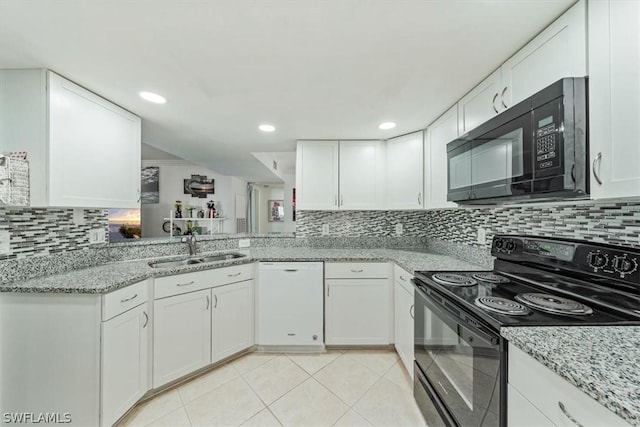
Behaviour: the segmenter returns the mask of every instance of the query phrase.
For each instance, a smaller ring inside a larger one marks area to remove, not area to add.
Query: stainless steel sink
[[[239,258],[247,256],[242,254],[236,253],[230,253],[228,254],[214,255],[202,257],[194,258],[190,258],[181,260],[163,261],[150,262],[149,265],[153,268],[165,268],[185,266],[195,264],[205,263],[218,261],[229,260]]]

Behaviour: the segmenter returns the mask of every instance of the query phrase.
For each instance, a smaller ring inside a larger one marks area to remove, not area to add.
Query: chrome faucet
[[[187,236],[182,238],[182,242],[186,242],[189,250],[189,256],[193,256],[197,254],[197,241],[196,236],[195,234],[191,234]]]

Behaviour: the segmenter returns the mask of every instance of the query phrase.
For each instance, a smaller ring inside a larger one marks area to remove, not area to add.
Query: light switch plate
[[[73,219],[74,225],[85,225],[86,221],[84,215],[84,209],[80,208],[74,208],[73,211]]]
[[[0,233],[0,255],[9,255],[11,254],[10,243],[10,232],[7,230],[1,230]]]
[[[329,226],[328,224],[324,224],[322,225],[321,234],[324,235],[328,235],[329,233]]]
[[[477,243],[480,244],[486,244],[486,231],[484,228],[480,227],[477,230]]]
[[[395,234],[398,235],[402,235],[403,233],[403,224],[401,223],[397,223],[395,226]]]
[[[96,244],[105,243],[105,230],[100,228],[96,228],[96,229],[89,230],[88,235],[89,244]]]
[[[239,248],[249,248],[250,246],[250,239],[239,239],[238,242]]]

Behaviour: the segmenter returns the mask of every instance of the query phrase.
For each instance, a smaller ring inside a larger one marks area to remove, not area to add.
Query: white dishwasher
[[[323,323],[323,262],[260,262],[257,291],[258,308],[257,323],[257,344],[261,346],[324,346]]]

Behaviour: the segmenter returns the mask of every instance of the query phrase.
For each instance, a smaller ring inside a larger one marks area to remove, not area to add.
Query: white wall
[[[269,220],[270,212],[268,202],[270,200],[284,200],[284,190],[282,185],[275,184],[277,185],[255,185],[256,192],[255,193],[256,197],[255,200],[257,223],[258,227],[256,232],[261,233],[283,232],[285,228],[285,222],[270,222]],[[285,220],[289,213],[285,207]]]
[[[159,204],[145,204],[141,206],[141,213],[142,233],[143,237],[150,237],[167,236],[162,230],[162,224],[169,214],[176,200],[182,200],[183,206],[194,205],[206,209],[206,202],[213,199],[216,203],[216,210],[221,211],[222,216],[230,219],[223,223],[223,231],[227,233],[235,233],[235,194],[239,192],[243,195],[246,190],[246,182],[236,177],[225,176],[213,171],[183,160],[143,160],[142,167],[159,166]],[[214,187],[216,192],[205,198],[197,198],[184,193],[183,186],[183,180],[193,175],[204,175],[215,180]],[[186,208],[183,216],[187,215]]]

